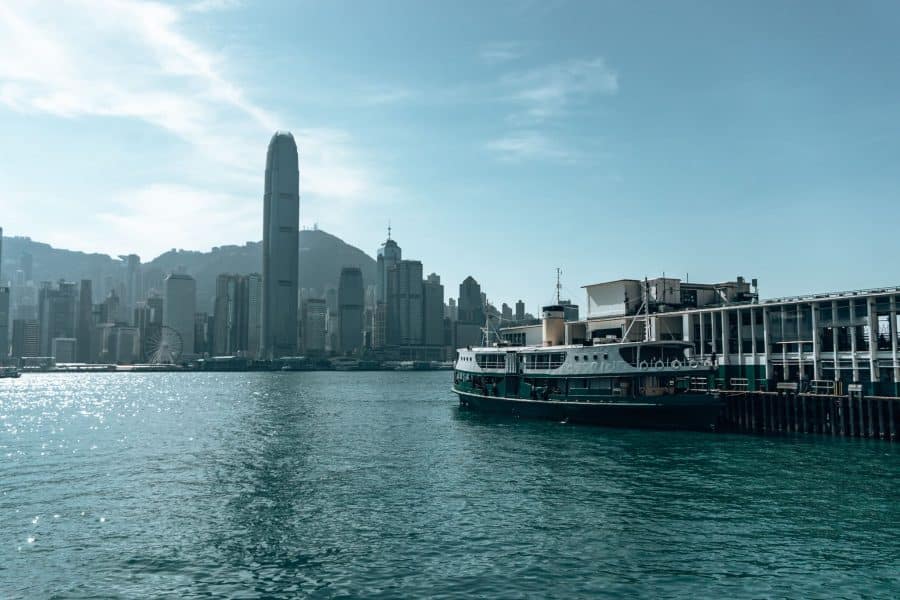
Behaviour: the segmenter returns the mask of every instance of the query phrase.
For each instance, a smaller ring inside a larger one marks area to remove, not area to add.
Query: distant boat
[[[7,366],[5,367],[0,367],[0,378],[19,378],[21,374],[17,368],[13,366]]]

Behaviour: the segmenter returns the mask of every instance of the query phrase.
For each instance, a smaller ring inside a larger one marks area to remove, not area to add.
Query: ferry
[[[505,346],[501,341],[492,346],[463,348],[458,350],[454,373],[453,391],[458,395],[461,407],[472,410],[535,418],[617,427],[664,429],[710,430],[715,428],[725,404],[710,387],[714,381],[716,365],[712,360],[699,360],[691,356],[691,344],[679,341],[645,341],[629,342],[598,340],[583,344],[554,344],[552,335],[548,336],[548,321],[561,321],[562,307],[544,307],[544,346]]]

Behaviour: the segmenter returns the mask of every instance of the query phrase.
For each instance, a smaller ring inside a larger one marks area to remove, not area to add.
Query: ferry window
[[[579,359],[580,358],[576,355],[575,354],[574,359],[577,362]]]
[[[476,354],[476,361],[479,367],[492,369],[503,368],[505,365],[505,354],[493,353],[489,354]]]
[[[595,362],[598,361],[598,355],[593,355],[593,359]]]

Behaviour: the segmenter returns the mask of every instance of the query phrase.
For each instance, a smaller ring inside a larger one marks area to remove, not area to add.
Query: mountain
[[[60,249],[22,237],[3,237],[3,272],[6,279],[11,279],[24,252],[33,256],[33,280],[44,281],[93,279],[96,303],[100,300],[100,290],[109,288],[108,282],[122,279],[124,269],[121,261],[104,254],[91,254]],[[182,268],[197,280],[197,311],[212,311],[216,278],[219,273],[261,273],[262,242],[247,242],[244,246],[231,245],[216,247],[208,252],[171,250],[142,265],[146,287],[159,287],[164,274]],[[300,288],[309,288],[320,294],[330,287],[337,288],[341,269],[345,266],[358,266],[362,271],[365,285],[375,285],[376,262],[361,250],[322,230],[301,230],[299,234]]]

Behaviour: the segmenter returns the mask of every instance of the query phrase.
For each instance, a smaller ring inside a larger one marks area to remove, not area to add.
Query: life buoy
[[[658,360],[655,364],[655,368],[660,369],[665,367],[664,363],[662,360]]]
[[[696,360],[692,359],[691,359],[689,363],[690,368],[694,369],[698,368],[699,364]]]
[[[670,366],[674,369],[680,369],[682,365],[680,361],[676,359],[677,360],[672,361],[671,365]]]
[[[707,358],[704,362],[704,366],[709,367],[713,366],[712,365],[712,361],[711,360]]]
[[[647,370],[648,366],[649,366],[647,361],[645,360],[644,359],[639,365],[642,370]]]

